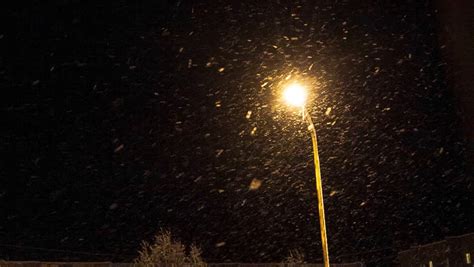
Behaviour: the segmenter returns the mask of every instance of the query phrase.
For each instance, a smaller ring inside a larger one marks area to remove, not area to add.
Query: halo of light
[[[283,93],[283,97],[286,103],[290,105],[298,107],[302,107],[305,105],[307,98],[307,91],[305,87],[297,83],[294,83],[289,85],[284,89]]]

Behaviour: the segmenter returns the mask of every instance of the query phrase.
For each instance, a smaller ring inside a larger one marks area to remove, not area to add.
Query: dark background
[[[451,78],[454,69],[448,51],[450,45],[438,6],[429,1],[154,1],[132,3],[121,1],[96,2],[63,0],[44,3],[39,1],[2,8],[4,29],[0,33],[1,59],[0,82],[2,89],[0,151],[0,258],[12,260],[97,260],[130,261],[135,257],[141,240],[149,240],[161,228],[168,228],[186,244],[195,243],[202,247],[207,262],[259,262],[282,261],[290,249],[301,248],[309,261],[321,260],[321,250],[310,140],[301,119],[278,103],[279,82],[289,74],[315,79],[311,110],[319,135],[330,253],[334,261],[362,260],[379,264],[392,261],[398,250],[474,230],[472,172],[468,165],[462,115]],[[248,190],[253,179],[263,182],[258,190]]]

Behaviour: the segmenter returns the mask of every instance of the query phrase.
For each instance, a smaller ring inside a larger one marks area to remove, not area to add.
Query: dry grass
[[[305,263],[304,254],[300,250],[296,249],[292,250],[290,250],[289,254],[285,260],[285,263],[294,264],[301,264]]]
[[[172,267],[177,266],[206,266],[206,264],[202,258],[200,248],[195,245],[191,245],[189,249],[189,253],[186,253],[186,247],[179,241],[173,239],[170,231],[166,230],[162,230],[156,234],[153,243],[143,242],[141,246],[141,250],[139,252],[139,256],[134,260],[135,266],[168,266]]]

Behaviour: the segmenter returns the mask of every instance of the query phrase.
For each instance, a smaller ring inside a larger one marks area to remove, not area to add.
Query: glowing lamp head
[[[301,85],[296,83],[294,83],[289,85],[284,89],[283,96],[284,100],[290,105],[298,107],[302,107],[305,105],[307,98],[307,92],[305,88]]]

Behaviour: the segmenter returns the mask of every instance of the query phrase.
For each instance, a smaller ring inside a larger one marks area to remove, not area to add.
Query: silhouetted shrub
[[[304,256],[304,254],[300,251],[297,249],[293,249],[295,250],[290,250],[289,254],[285,260],[285,263],[292,264],[301,264],[305,263]]]
[[[161,230],[155,235],[153,244],[143,241],[139,252],[139,256],[134,260],[135,266],[145,267],[154,266],[168,266],[172,267],[179,266],[206,266],[206,265],[201,256],[201,249],[195,245],[191,245],[188,253],[186,253],[186,247],[179,241],[173,239],[169,230]]]

